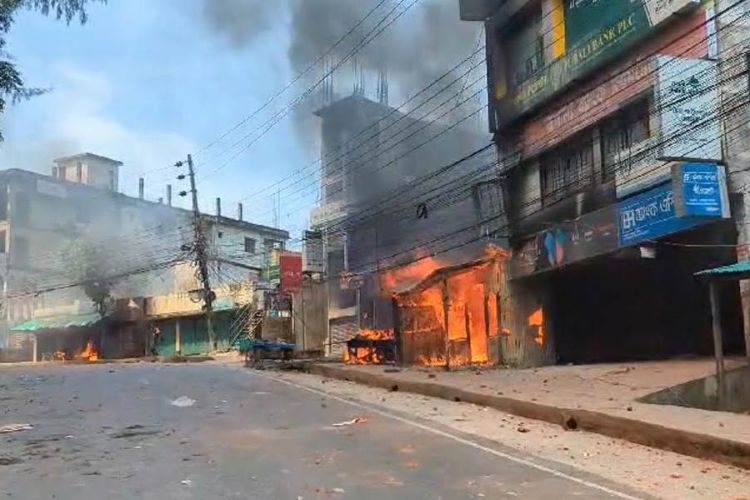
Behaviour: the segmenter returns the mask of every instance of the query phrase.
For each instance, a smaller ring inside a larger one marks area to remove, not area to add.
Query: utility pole
[[[211,289],[209,277],[207,247],[206,235],[203,229],[203,221],[199,210],[194,168],[192,157],[189,153],[187,159],[188,170],[192,199],[194,239],[193,250],[195,254],[195,259],[198,270],[199,278],[202,284],[204,305],[209,343],[210,350],[216,349],[213,325],[213,303],[215,296]],[[183,196],[186,194],[183,190],[179,195]],[[181,166],[183,162],[178,162],[177,166]],[[183,175],[177,178],[184,178]]]

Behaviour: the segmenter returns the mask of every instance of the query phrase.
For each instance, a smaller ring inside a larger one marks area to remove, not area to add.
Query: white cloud
[[[121,189],[130,194],[137,190],[137,177],[142,173],[165,167],[195,148],[188,138],[175,132],[128,126],[108,112],[107,107],[116,97],[116,88],[105,75],[69,65],[60,64],[53,66],[51,73],[55,86],[49,94],[21,104],[10,111],[3,121],[6,142],[0,146],[0,167],[5,168],[13,167],[48,172],[53,158],[86,151],[110,157],[124,162],[120,181]]]

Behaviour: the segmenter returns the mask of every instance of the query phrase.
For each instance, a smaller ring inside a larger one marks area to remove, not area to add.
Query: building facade
[[[461,156],[480,147],[485,140],[472,129],[472,124],[456,127],[437,121],[433,123],[354,94],[334,102],[319,111],[322,132],[321,203],[311,214],[311,229],[306,238],[305,266],[309,274],[323,276],[328,303],[328,334],[325,348],[329,354],[338,355],[344,350],[345,342],[362,332],[376,331],[393,333],[396,328],[393,294],[404,286],[402,277],[409,282],[416,274],[425,279],[434,269],[475,261],[489,238],[472,238],[483,233],[477,224],[481,217],[478,201],[479,193],[490,192],[496,183],[489,181],[480,166],[488,161],[487,155],[465,160]],[[446,193],[444,188],[457,178],[470,179],[468,189]],[[463,239],[478,240],[457,249],[451,235],[458,232]],[[430,252],[440,253],[441,257],[423,265]],[[394,271],[412,266],[418,271]],[[434,313],[442,321],[443,313]]]
[[[652,1],[648,0],[602,2],[573,0],[501,1],[461,0],[463,20],[484,22],[486,32],[491,130],[495,137],[504,197],[494,230],[509,233],[512,256],[508,281],[508,334],[504,346],[505,362],[518,365],[644,359],[711,352],[710,313],[707,292],[692,276],[698,270],[734,261],[746,248],[745,193],[737,175],[747,146],[747,132],[730,134],[729,120],[740,121],[747,115],[747,12],[745,2]],[[722,290],[722,320],[728,335],[725,348],[737,352],[744,350],[740,297],[735,286]],[[536,341],[542,328],[544,342]]]
[[[82,284],[93,276],[103,277],[111,284],[111,300],[170,296],[172,300],[153,299],[149,316],[161,318],[168,314],[195,313],[192,309],[174,312],[169,307],[201,287],[189,251],[194,239],[194,217],[192,211],[118,193],[120,162],[97,155],[88,153],[56,160],[50,176],[22,170],[0,171],[0,278],[2,282],[3,306],[0,333],[0,347],[16,347],[10,332],[15,325],[43,318],[51,325],[55,317],[88,315],[97,311]],[[286,231],[220,215],[202,214],[202,222],[208,243],[210,278],[213,286],[217,288],[217,300],[229,299],[231,284],[254,283],[272,287],[274,269],[278,269],[278,253],[282,251],[289,237]]]

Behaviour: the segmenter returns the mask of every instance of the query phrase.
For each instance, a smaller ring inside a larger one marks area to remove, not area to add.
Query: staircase
[[[255,338],[262,323],[265,315],[264,310],[255,308],[253,304],[248,304],[240,309],[237,316],[230,327],[231,340],[229,344],[229,349],[234,348],[241,338]]]

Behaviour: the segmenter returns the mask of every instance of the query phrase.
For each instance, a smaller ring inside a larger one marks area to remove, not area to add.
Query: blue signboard
[[[622,201],[618,203],[618,218],[620,246],[628,246],[691,228],[706,222],[706,219],[680,218],[676,216],[674,194],[671,183],[667,183]]]
[[[681,163],[675,167],[673,174],[673,182],[675,194],[676,212],[679,217],[729,217],[729,208],[724,171],[724,167],[713,163]]]

